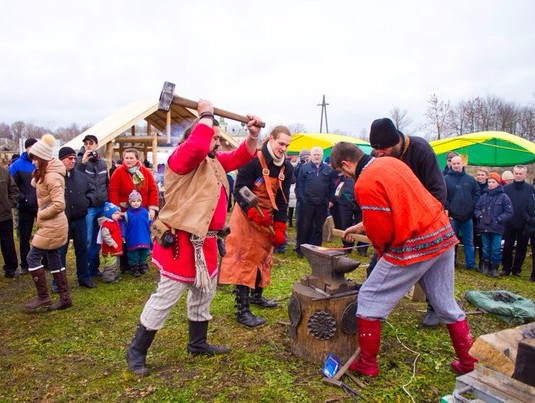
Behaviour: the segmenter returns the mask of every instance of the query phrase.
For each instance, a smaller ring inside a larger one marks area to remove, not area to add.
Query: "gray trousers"
[[[192,321],[198,322],[211,320],[210,308],[211,302],[215,294],[217,280],[217,276],[211,279],[208,290],[197,288],[192,284],[184,283],[161,276],[156,292],[152,294],[146,304],[140,317],[140,323],[149,330],[160,330],[174,307],[184,292],[188,289],[187,303],[188,319]]]
[[[447,324],[456,322],[465,318],[465,314],[459,307],[454,296],[454,248],[450,248],[438,256],[429,260],[407,266],[397,266],[388,262],[384,258],[380,259],[369,277],[359,290],[358,299],[357,316],[365,318],[376,318],[382,320],[386,320],[390,313],[398,303],[401,298],[408,292],[413,285],[420,283],[437,316],[442,322]]]

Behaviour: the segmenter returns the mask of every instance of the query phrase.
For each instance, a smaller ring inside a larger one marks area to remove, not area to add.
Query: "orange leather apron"
[[[226,241],[227,254],[222,261],[219,280],[220,284],[233,284],[244,285],[254,289],[258,268],[261,273],[261,280],[260,287],[265,288],[270,282],[271,269],[273,262],[273,249],[271,241],[271,235],[268,229],[255,223],[248,218],[246,214],[237,203],[231,215],[230,224],[231,232]],[[259,198],[259,207],[272,213],[274,209],[278,209],[275,202],[275,196],[281,185],[284,169],[284,164],[278,177],[270,177],[261,150],[258,155],[263,171],[262,180],[257,179],[251,191]]]

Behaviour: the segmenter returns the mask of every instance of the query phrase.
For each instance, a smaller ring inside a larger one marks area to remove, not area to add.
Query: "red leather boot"
[[[358,339],[361,352],[360,356],[349,367],[349,369],[364,375],[372,377],[377,377],[379,373],[377,362],[377,356],[380,347],[381,327],[381,322],[378,320],[370,320],[358,317],[357,316],[358,330]]]
[[[474,364],[479,361],[468,353],[473,343],[473,338],[470,332],[470,329],[466,319],[447,325],[454,349],[459,359],[452,361],[450,365],[455,372],[459,374],[465,374],[474,370]]]

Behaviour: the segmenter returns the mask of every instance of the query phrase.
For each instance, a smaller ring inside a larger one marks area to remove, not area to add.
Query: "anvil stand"
[[[360,262],[347,257],[343,251],[327,249],[312,245],[302,244],[300,249],[312,268],[313,272],[294,284],[288,306],[291,328],[291,350],[297,356],[307,361],[323,364],[329,353],[333,353],[343,362],[347,361],[355,351],[358,344],[357,338],[356,309],[357,296],[360,285],[344,277],[344,274],[353,271],[359,266]]]

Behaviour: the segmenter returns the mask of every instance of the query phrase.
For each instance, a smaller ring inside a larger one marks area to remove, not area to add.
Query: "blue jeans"
[[[100,273],[98,269],[100,264],[99,257],[101,246],[96,242],[98,234],[100,228],[97,219],[103,215],[103,206],[98,207],[89,207],[86,218],[87,232],[87,256],[89,273],[91,277],[99,275]]]
[[[481,234],[482,246],[482,252],[483,260],[490,260],[493,265],[499,266],[501,259],[501,247],[502,235],[497,233],[489,233],[485,232]]]
[[[66,265],[66,257],[68,249],[69,240],[73,238],[73,243],[75,254],[76,268],[76,272],[79,284],[83,284],[89,282],[91,278],[88,265],[87,252],[87,228],[86,217],[82,217],[69,222],[69,236],[66,244],[60,248],[61,260],[64,268]]]
[[[451,224],[458,238],[459,238],[459,231],[462,235],[462,242],[464,249],[465,255],[466,269],[472,269],[476,267],[475,258],[475,250],[473,240],[473,222],[471,218],[467,219],[469,220],[461,221],[454,219],[451,220]]]

